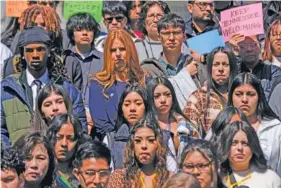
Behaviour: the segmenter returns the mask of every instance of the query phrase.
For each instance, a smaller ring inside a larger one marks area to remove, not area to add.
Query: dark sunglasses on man
[[[112,23],[114,19],[119,23],[123,21],[124,17],[125,16],[114,16],[116,17],[113,16],[111,17],[105,18],[105,21],[110,24]]]

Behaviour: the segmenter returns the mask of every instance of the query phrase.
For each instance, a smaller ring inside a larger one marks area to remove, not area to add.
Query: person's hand
[[[191,55],[194,61],[201,62],[201,54],[200,54],[197,52],[191,49],[190,48]]]
[[[89,111],[86,111],[87,126],[88,130],[88,134],[90,135],[92,129],[95,125],[93,120],[92,119]]]
[[[235,54],[237,54],[239,50],[239,48],[238,44],[244,40],[245,40],[245,36],[241,34],[235,34],[231,36],[229,41],[228,41],[231,46],[232,49]]]
[[[198,61],[194,61],[194,59],[192,62],[187,65],[186,64],[186,68],[190,75],[193,76],[197,74],[198,72]]]

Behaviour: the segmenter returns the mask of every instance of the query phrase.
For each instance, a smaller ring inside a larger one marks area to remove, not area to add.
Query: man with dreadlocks
[[[14,65],[18,62],[20,56],[19,51],[19,37],[21,32],[27,27],[36,26],[44,28],[48,33],[51,39],[51,51],[54,51],[59,57],[62,53],[63,49],[67,49],[72,46],[69,40],[65,31],[60,28],[61,21],[55,9],[51,7],[44,5],[34,4],[25,9],[19,18],[20,25],[20,29],[14,37],[12,42],[10,48],[14,56],[6,60],[3,72],[3,76],[4,78],[10,75],[15,73]],[[71,80],[73,80],[75,76],[69,75]]]
[[[60,25],[61,23],[59,16],[54,8],[44,5],[43,5],[36,4],[32,5],[26,9],[24,11],[19,18],[20,22],[20,31],[24,31],[24,28],[34,26],[38,26],[42,27],[51,33],[52,45],[53,50],[55,50],[57,54],[61,54],[62,53],[62,49],[68,49],[71,45],[69,40],[65,31],[62,30]],[[12,52],[17,55],[18,49],[18,41],[20,33],[18,33],[15,37],[12,43],[11,48]]]
[[[83,126],[87,129],[85,111],[81,93],[76,88],[67,78],[63,64],[58,62],[55,55],[50,49],[51,40],[46,30],[41,27],[32,27],[24,29],[19,38],[19,44],[21,57],[20,58],[19,68],[21,73],[12,75],[4,79],[1,84],[1,130],[2,140],[9,145],[9,140],[13,143],[21,136],[29,131],[33,120],[37,94],[42,86],[51,83],[62,85],[69,95],[73,105],[73,114],[79,118]]]

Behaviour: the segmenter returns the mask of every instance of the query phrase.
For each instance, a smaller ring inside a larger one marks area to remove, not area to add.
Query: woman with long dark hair
[[[256,131],[265,157],[267,161],[269,166],[281,176],[281,122],[269,106],[265,98],[265,95],[261,83],[253,74],[247,73],[240,73],[234,80],[229,90],[228,106],[233,106],[238,108],[243,111],[247,118],[249,122]]]
[[[226,107],[221,111],[213,122],[210,130],[206,136],[205,139],[210,141],[214,146],[215,149],[218,141],[220,141],[220,136],[224,128],[234,121],[248,121],[247,118],[243,112],[238,108],[231,106],[227,106],[229,107]]]
[[[208,75],[207,84],[202,87],[191,94],[187,102],[186,106],[184,110],[184,114],[192,121],[197,128],[197,130],[201,132],[203,137],[204,137],[211,127],[212,123],[215,119],[218,114],[223,108],[227,102],[227,98],[228,88],[234,78],[237,74],[237,63],[232,52],[227,49],[223,47],[218,47],[211,52],[208,56],[207,61],[207,71]]]
[[[166,161],[165,157],[167,151],[165,146],[163,143],[163,137],[161,131],[156,122],[152,119],[148,118],[144,118],[135,124],[135,125],[131,131],[130,138],[127,144],[125,151],[124,158],[124,167],[122,170],[118,170],[114,171],[109,180],[107,188],[117,188],[133,187],[137,188],[146,187],[158,188],[162,187],[165,182],[169,177],[169,173],[166,167]]]
[[[122,93],[118,107],[118,114],[116,127],[116,131],[107,134],[106,138],[105,138],[104,142],[108,144],[108,145],[111,150],[112,160],[114,169],[118,169],[123,168],[123,161],[125,148],[130,136],[130,131],[134,127],[135,123],[148,115],[148,113],[151,113],[151,108],[148,100],[148,96],[146,90],[137,84],[136,86],[130,86]]]
[[[50,142],[54,148],[55,156],[57,160],[57,179],[60,183],[64,184],[68,187],[71,187],[71,183],[73,176],[72,172],[73,168],[72,162],[75,158],[75,154],[80,144],[84,143],[86,141],[90,138],[87,133],[82,127],[79,119],[72,115],[64,113],[55,117],[50,123],[49,128],[47,132],[47,137]]]
[[[233,122],[223,130],[220,141],[218,154],[220,155],[220,175],[224,186],[229,187],[238,187],[242,186],[249,187],[254,187],[273,188],[281,186],[281,180],[279,176],[272,170],[268,169],[264,155],[260,146],[258,137],[255,131],[252,126],[245,122]]]
[[[158,77],[153,79],[148,83],[147,88],[149,99],[152,105],[153,111],[157,118],[159,126],[163,132],[164,137],[164,141],[170,150],[173,154],[176,159],[179,153],[181,153],[180,149],[180,141],[181,139],[179,133],[179,129],[182,128],[186,130],[191,137],[200,137],[200,136],[196,129],[189,120],[180,109],[173,86],[167,78],[163,77]],[[170,171],[175,172],[177,171],[177,165],[172,163],[167,162],[167,166]]]

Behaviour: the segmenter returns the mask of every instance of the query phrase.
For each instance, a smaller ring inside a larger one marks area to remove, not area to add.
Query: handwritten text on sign
[[[86,12],[91,14],[96,20],[98,22],[102,21],[101,20],[102,14],[102,8],[103,2],[102,0],[88,1],[72,1],[66,0],[62,3],[64,3],[64,18],[67,19],[74,14],[82,12]]]
[[[228,41],[231,36],[238,33],[240,34],[244,34],[246,36],[255,35],[259,34],[264,33],[263,20],[262,3],[256,3],[258,4],[254,4],[248,5],[226,10],[221,12],[221,25],[223,37],[224,41]]]
[[[28,7],[27,2],[26,0],[21,0],[23,1],[6,1],[6,16],[11,17],[20,17],[21,13]]]

